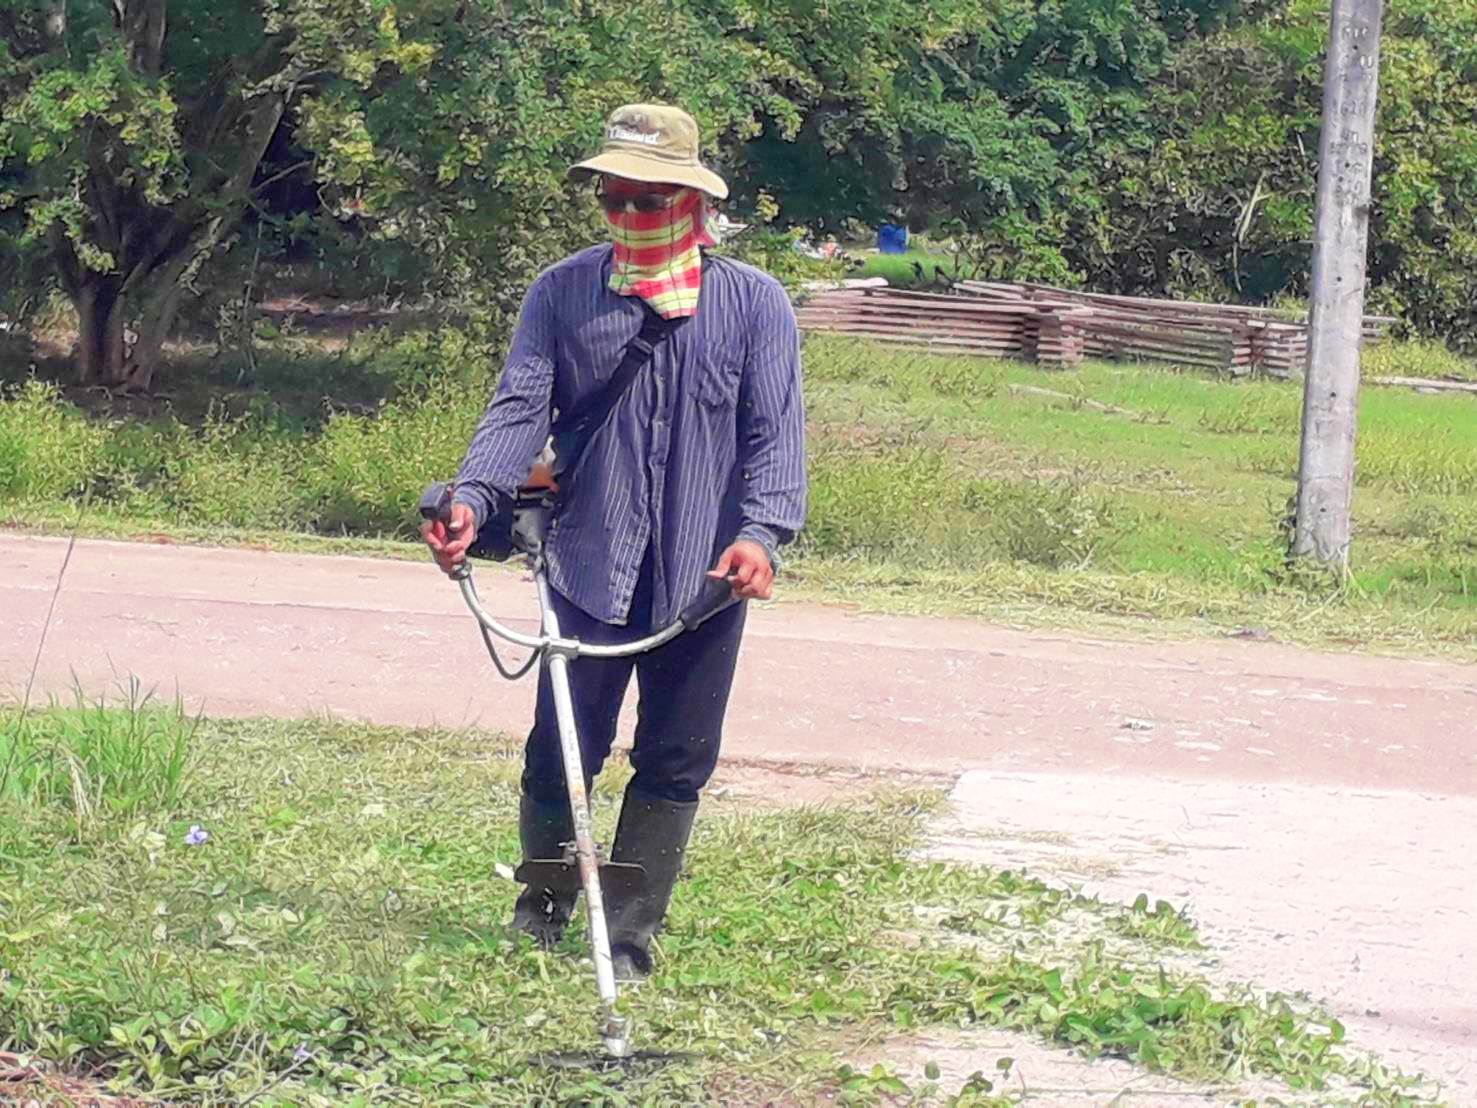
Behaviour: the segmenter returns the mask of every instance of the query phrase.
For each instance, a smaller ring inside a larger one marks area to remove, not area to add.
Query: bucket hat
[[[693,187],[717,199],[727,199],[729,188],[720,176],[700,163],[700,133],[694,117],[679,108],[658,104],[634,104],[618,108],[607,120],[601,153],[570,167],[569,176],[582,180],[597,174],[607,174],[644,183]]]

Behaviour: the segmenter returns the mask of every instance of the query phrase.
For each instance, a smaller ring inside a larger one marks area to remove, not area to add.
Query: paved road
[[[753,613],[725,747],[731,757],[950,774],[976,768],[1143,774],[1184,779],[1369,786],[1477,796],[1477,666],[1314,653],[1276,644],[1223,641],[1144,643],[1093,640],[993,628],[975,622],[858,615],[816,606],[783,604]],[[494,674],[456,591],[429,564],[265,553],[245,550],[81,541],[72,556],[38,671],[38,690],[65,693],[75,679],[99,694],[129,674],[220,715],[325,713],[397,724],[525,728],[533,682],[508,685]],[[0,534],[0,694],[18,695],[26,681],[66,547],[66,540]],[[526,623],[532,615],[531,587],[512,572],[481,573],[482,594],[494,611]]]
[[[1309,652],[1272,643],[1101,641],[993,628],[972,622],[859,615],[790,603],[753,612],[725,743],[728,758],[960,776],[943,850],[1090,884],[1128,900],[1141,891],[1191,907],[1223,955],[1227,972],[1275,989],[1305,989],[1328,1001],[1365,1043],[1446,1080],[1453,1104],[1477,1103],[1477,992],[1471,948],[1477,929],[1477,666]],[[64,579],[38,670],[38,695],[65,694],[75,680],[97,695],[130,675],[216,715],[336,715],[388,723],[523,729],[530,707],[532,682],[508,685],[494,675],[456,592],[429,564],[79,541]],[[27,680],[66,548],[65,540],[0,534],[0,695],[19,695]],[[531,622],[530,586],[510,572],[481,573],[484,600],[509,620]]]

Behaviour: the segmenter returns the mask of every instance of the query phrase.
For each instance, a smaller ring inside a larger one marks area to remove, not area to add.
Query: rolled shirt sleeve
[[[536,281],[527,294],[497,388],[473,436],[457,476],[454,500],[472,508],[479,529],[492,513],[499,497],[511,497],[527,478],[529,468],[548,439],[555,362],[554,317],[545,280]]]

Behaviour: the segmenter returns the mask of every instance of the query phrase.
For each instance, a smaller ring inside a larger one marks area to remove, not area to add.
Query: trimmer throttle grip
[[[432,522],[439,521],[448,525],[452,518],[452,489],[449,483],[438,482],[431,485],[425,490],[419,503],[419,513],[425,519]]]
[[[681,611],[678,618],[685,630],[691,631],[726,608],[736,600],[732,591],[732,578],[717,579],[707,576],[697,596]]]

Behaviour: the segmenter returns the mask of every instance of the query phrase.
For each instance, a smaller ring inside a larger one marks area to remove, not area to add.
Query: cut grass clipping
[[[496,867],[516,860],[517,755],[511,744],[482,735],[415,732],[316,722],[201,722],[141,705],[125,712],[50,710],[0,726],[0,765],[11,766],[0,794],[0,1048],[66,1075],[86,1074],[115,1093],[203,1103],[350,1105],[382,1102],[463,1105],[804,1102],[827,1093],[859,1104],[904,1096],[936,1103],[1010,1104],[1000,1073],[979,1074],[960,1088],[909,1089],[889,1070],[854,1071],[845,1044],[938,1026],[1019,1028],[1061,1045],[1204,1081],[1258,1074],[1296,1089],[1353,1089],[1364,1105],[1418,1103],[1409,1087],[1342,1043],[1342,1028],[1282,999],[1220,989],[1174,966],[1177,953],[1199,942],[1187,920],[1167,905],[1111,906],[1050,889],[1020,875],[910,858],[935,795],[889,791],[837,808],[768,811],[714,797],[706,804],[650,983],[630,1001],[640,1048],[692,1053],[681,1061],[614,1072],[561,1071],[531,1064],[536,1052],[589,1050],[597,1041],[582,927],[546,954],[506,929],[515,888]],[[617,767],[596,794],[597,823],[608,834],[625,768]],[[182,772],[152,791],[138,788],[132,765],[171,766],[185,749]],[[86,789],[58,788],[49,765],[85,765]],[[88,738],[96,731],[133,737],[144,755]],[[1081,915],[1065,947],[1049,925],[1069,912]]]

